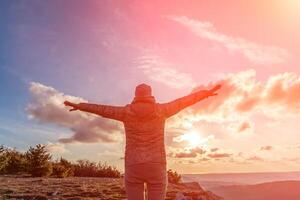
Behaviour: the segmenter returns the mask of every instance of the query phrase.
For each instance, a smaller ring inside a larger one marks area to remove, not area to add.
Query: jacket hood
[[[143,120],[147,120],[152,119],[156,117],[156,102],[154,97],[152,96],[147,96],[145,97],[135,97],[132,102],[130,106],[131,110],[139,119]]]
[[[144,102],[142,103],[153,103],[155,104],[156,102],[154,96],[135,96],[132,102],[132,104]]]

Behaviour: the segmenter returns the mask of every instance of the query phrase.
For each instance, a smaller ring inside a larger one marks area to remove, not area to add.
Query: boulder
[[[168,189],[167,196],[166,200],[222,200],[224,199],[208,191],[206,191],[196,182],[184,182],[186,183],[181,183],[175,184],[169,183],[168,185]]]

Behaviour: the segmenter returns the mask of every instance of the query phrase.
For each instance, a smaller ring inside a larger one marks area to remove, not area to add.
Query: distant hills
[[[241,185],[223,186],[215,187],[209,189],[214,193],[219,196],[221,196],[226,200],[300,200],[300,181],[278,181],[276,182],[271,182],[252,185]]]
[[[214,185],[212,184],[214,183],[219,186],[224,185],[229,185],[227,184],[234,185],[238,185],[242,184],[251,185],[263,183],[272,182],[291,180],[300,181],[300,172],[258,172],[260,173],[254,172],[256,173],[226,173],[204,174],[184,174],[182,175],[183,181],[189,182],[194,181],[198,182],[203,186],[205,187],[206,183],[209,183],[209,188]]]
[[[261,172],[257,173],[234,173],[200,174],[186,174],[182,175],[183,182],[190,182],[194,181],[199,183],[204,189],[212,192],[217,195],[222,197],[226,200],[300,200],[300,172]]]

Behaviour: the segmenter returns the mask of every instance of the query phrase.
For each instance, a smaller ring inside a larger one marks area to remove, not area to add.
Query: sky
[[[124,105],[131,102],[136,84],[145,83],[150,84],[158,102],[167,102],[196,90],[209,88],[216,84],[223,85],[218,95],[198,103],[167,120],[165,135],[168,167],[176,170],[181,173],[216,173],[239,172],[290,171],[300,171],[300,135],[298,130],[300,113],[300,16],[299,12],[300,4],[298,0],[242,1],[233,0],[225,1],[140,1],[54,0],[50,1],[30,0],[1,0],[0,8],[0,144],[24,151],[29,147],[41,143],[46,145],[55,158],[62,156],[70,160],[87,159],[109,163],[123,170],[124,160],[124,137],[123,126],[119,122],[80,112],[69,113],[63,105],[63,100],[115,105]]]

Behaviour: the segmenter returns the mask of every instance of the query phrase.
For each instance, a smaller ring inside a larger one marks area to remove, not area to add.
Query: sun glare
[[[188,146],[186,147],[193,148],[199,146],[199,145],[204,146],[208,145],[209,141],[215,137],[213,136],[215,135],[211,134],[205,137],[202,136],[199,132],[195,130],[192,130],[188,132],[173,139],[176,142],[183,142],[187,143]]]
[[[194,147],[200,145],[202,140],[201,141],[201,137],[199,133],[195,131],[191,131],[191,132],[186,133],[181,136],[181,140],[186,141],[188,142],[190,146]]]

